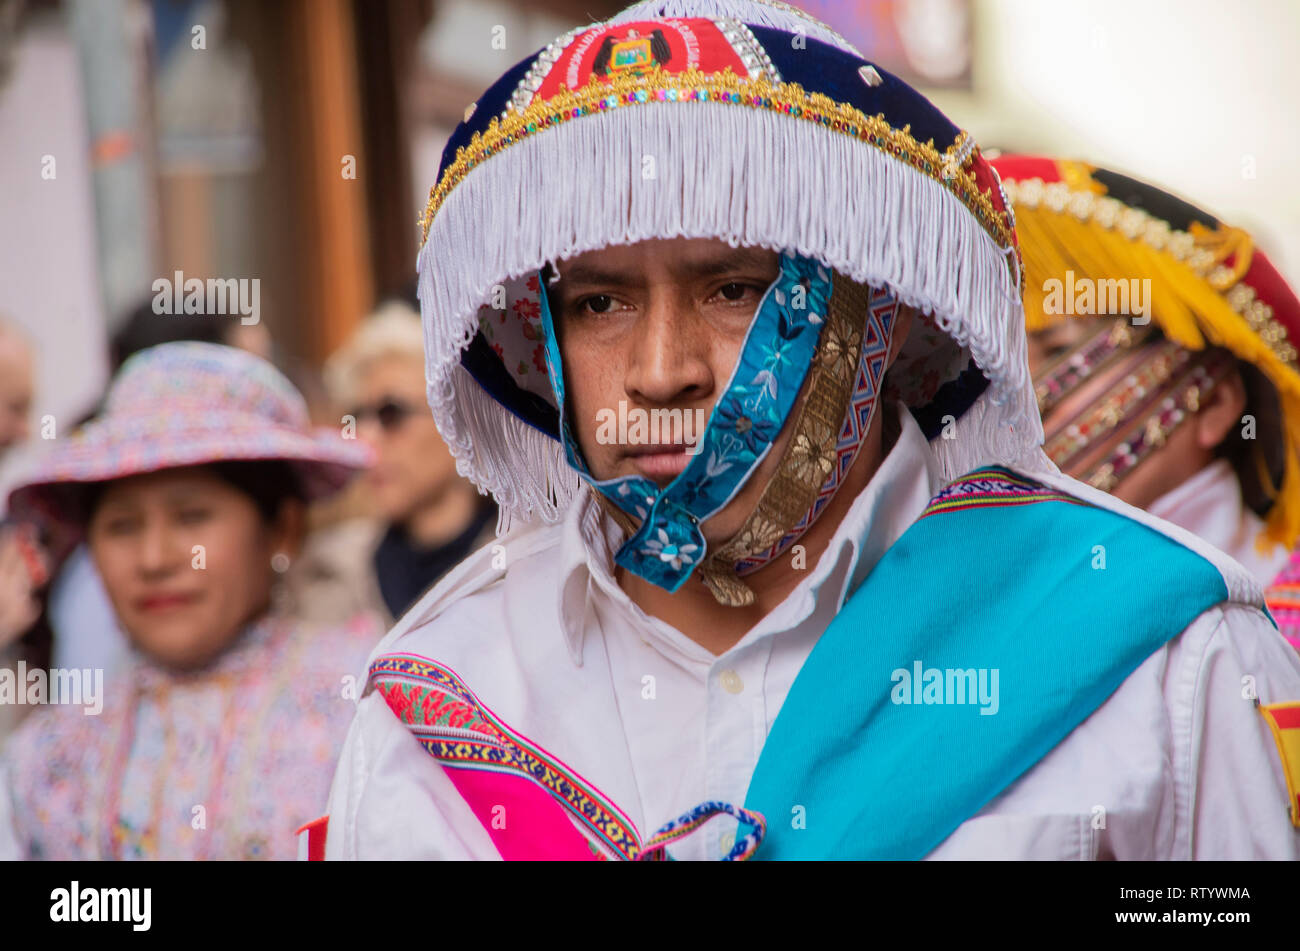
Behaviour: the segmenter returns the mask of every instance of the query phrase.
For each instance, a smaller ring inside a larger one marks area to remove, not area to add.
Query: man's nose
[[[625,385],[626,392],[638,402],[662,405],[699,400],[713,393],[714,377],[709,360],[712,345],[711,332],[707,323],[687,306],[666,295],[652,295],[650,304],[629,344],[631,348]]]

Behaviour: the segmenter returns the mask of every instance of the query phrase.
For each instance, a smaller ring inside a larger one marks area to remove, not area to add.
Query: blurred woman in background
[[[11,496],[11,508],[81,531],[133,652],[131,665],[98,688],[86,670],[80,704],[50,704],[26,719],[0,756],[0,856],[56,859],[161,858],[291,858],[296,854],[295,829],[323,811],[334,761],[354,710],[352,686],[380,632],[365,616],[323,627],[300,621],[276,593],[302,542],[306,503],[337,491],[368,461],[365,449],[335,432],[313,433],[302,397],[275,368],[252,354],[220,345],[188,342],[156,346],[128,360],[111,386],[103,414],[57,447]]]

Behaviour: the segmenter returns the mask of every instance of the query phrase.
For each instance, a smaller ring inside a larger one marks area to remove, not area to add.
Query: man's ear
[[[1235,368],[1224,377],[1202,401],[1194,419],[1197,445],[1203,450],[1213,450],[1222,443],[1234,426],[1239,425],[1247,404],[1246,388],[1240,371]]]

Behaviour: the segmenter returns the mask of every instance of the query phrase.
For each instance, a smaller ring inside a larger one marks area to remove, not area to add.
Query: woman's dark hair
[[[114,334],[109,344],[111,373],[115,374],[125,361],[136,353],[161,344],[183,341],[195,341],[218,344],[225,342],[228,330],[228,323],[212,316],[187,314],[161,315],[154,312],[151,298],[137,304],[129,313],[123,324]]]
[[[260,460],[256,461],[229,461],[210,464],[208,468],[221,479],[250,498],[258,509],[264,521],[273,522],[279,515],[283,504],[290,500],[305,502],[306,498],[299,478],[290,463],[282,460]]]
[[[207,470],[252,501],[264,522],[273,523],[279,516],[283,506],[289,500],[305,502],[306,498],[300,479],[290,463],[284,460],[215,461],[196,467]],[[92,518],[110,482],[88,485],[84,499],[84,510],[87,523]]]

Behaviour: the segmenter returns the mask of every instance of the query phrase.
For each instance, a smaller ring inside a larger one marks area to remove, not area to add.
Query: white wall
[[[35,340],[37,351],[37,392],[33,410],[36,424],[44,414],[54,415],[61,436],[98,398],[106,379],[106,335],[96,263],[94,209],[81,84],[74,47],[58,19],[51,17],[33,24],[20,40],[10,80],[0,90],[0,286],[0,311],[21,325]],[[35,443],[6,457],[0,476],[0,491],[5,491],[25,456],[40,449],[38,424]],[[42,179],[43,156],[54,156],[55,179]]]
[[[976,0],[975,92],[934,94],[933,100],[986,147],[1069,155],[1110,167],[1172,190],[1231,224],[1246,228],[1295,287],[1300,287],[1300,23],[1300,2],[1291,0],[983,0]]]

